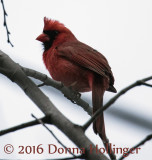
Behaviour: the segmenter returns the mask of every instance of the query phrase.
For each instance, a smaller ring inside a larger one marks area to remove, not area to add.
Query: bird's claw
[[[69,88],[69,92],[70,91],[68,95],[63,95],[68,99],[73,103],[76,104],[78,99],[81,97],[81,94],[78,92],[72,90],[70,86]]]

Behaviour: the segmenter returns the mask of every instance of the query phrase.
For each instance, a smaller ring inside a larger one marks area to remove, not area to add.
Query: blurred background
[[[14,1],[4,0],[5,7],[8,14],[7,21],[9,29],[11,33],[10,39],[14,45],[13,49],[7,42],[6,30],[3,26],[3,11],[0,3],[0,49],[9,55],[13,60],[21,65],[41,72],[50,76],[45,68],[42,59],[43,49],[41,43],[35,40],[38,35],[42,32],[43,26],[43,16],[53,19],[58,20],[71,30],[79,40],[91,46],[101,52],[108,60],[115,77],[115,86],[118,92],[125,87],[137,80],[150,76],[152,72],[152,21],[152,1],[148,0],[129,0],[125,1],[119,0],[72,0],[43,0],[12,0]],[[107,136],[114,147],[121,148],[130,148],[136,144],[152,132],[152,103],[151,101],[152,89],[144,86],[140,86],[133,89],[118,99],[109,109],[105,111],[105,119]],[[71,155],[65,154],[58,154],[56,153],[51,155],[47,154],[47,144],[54,144],[61,147],[45,128],[39,125],[22,130],[0,137],[0,158],[3,159],[52,159],[65,157]],[[1,74],[0,77],[0,130],[1,130],[26,122],[33,120],[31,113],[38,117],[42,117],[43,113],[35,105],[23,92],[18,86]],[[90,117],[78,106],[73,104],[55,89],[51,87],[42,87],[41,89],[64,115],[76,124],[83,125]],[[149,141],[139,150],[138,154],[131,155],[125,160],[150,160],[152,156],[152,142]],[[36,146],[41,143],[46,152],[40,155],[36,154],[24,155],[17,154],[19,150],[18,146]],[[54,126],[49,126],[52,131],[59,137],[66,146],[71,148],[76,146]],[[91,126],[87,131],[86,134],[92,141],[100,147],[104,147],[100,139],[94,134]],[[15,152],[10,155],[6,155],[3,150],[3,146],[7,144],[12,144],[15,148]],[[91,104],[91,92],[82,94],[82,98]],[[116,94],[106,92],[104,99],[104,104]],[[117,153],[117,159],[122,154]],[[42,82],[35,81],[38,85]]]

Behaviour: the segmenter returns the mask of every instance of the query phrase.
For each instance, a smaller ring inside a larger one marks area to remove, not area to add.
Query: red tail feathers
[[[93,109],[93,113],[94,113],[100,108],[103,106],[103,96],[105,91],[108,87],[108,81],[104,78],[99,75],[98,75],[94,76],[94,78],[92,88],[92,95]],[[93,126],[94,132],[99,135],[102,139],[104,141],[106,141],[106,135],[105,131],[104,116],[102,112],[101,115],[97,117],[98,118],[94,121]]]

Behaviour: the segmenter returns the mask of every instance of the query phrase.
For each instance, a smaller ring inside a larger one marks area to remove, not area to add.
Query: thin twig
[[[8,16],[7,12],[6,12],[3,0],[1,0],[2,8],[3,8],[4,22],[4,27],[6,28],[7,38],[7,42],[10,43],[10,44],[13,48],[13,44],[11,42],[9,37],[10,33],[8,29],[6,18],[6,16]]]
[[[122,156],[118,159],[121,160],[123,160],[126,156],[127,158],[129,154],[134,150],[140,146],[143,145],[148,141],[152,139],[152,134],[149,135],[139,143],[136,145],[132,147],[132,149],[125,153],[126,154]]]
[[[66,147],[57,137],[45,124],[44,124],[42,120],[37,118],[37,117],[32,114],[31,114],[33,118],[35,118],[37,121],[38,122],[46,128],[52,135],[57,141],[59,144],[63,146],[64,149],[65,147],[65,149],[69,147]],[[72,156],[76,157],[74,154],[67,149],[67,150]]]
[[[0,131],[0,136],[13,132],[24,128],[29,127],[40,124],[35,120],[33,121],[27,122],[13,127],[3,130]],[[44,118],[41,118],[41,120],[44,120]]]
[[[152,85],[141,81],[141,82],[138,83],[142,83],[140,84],[144,85],[148,87],[152,87]]]
[[[45,83],[42,83],[36,86],[41,87],[45,85]]]
[[[91,124],[102,112],[108,108],[121,96],[131,89],[137,86],[144,85],[140,82],[145,82],[151,80],[152,78],[152,76],[145,78],[141,80],[135,82],[122,90],[107,102],[102,108],[98,109],[92,117],[84,124],[83,129],[86,130]]]

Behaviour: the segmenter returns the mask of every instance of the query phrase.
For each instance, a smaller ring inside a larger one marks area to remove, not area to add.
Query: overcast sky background
[[[43,26],[43,16],[58,20],[71,30],[79,40],[93,47],[105,55],[109,62],[115,77],[115,86],[118,91],[137,80],[150,76],[152,72],[152,55],[152,0],[114,0],[56,0],[22,0],[4,1],[8,15],[7,20],[9,29],[11,33],[10,39],[14,45],[13,49],[7,42],[6,32],[3,26],[3,13],[1,5],[0,8],[0,49],[6,53],[16,62],[22,65],[49,75],[42,61],[42,47],[40,43],[34,39],[42,32]],[[31,113],[35,114],[38,118],[44,115],[23,92],[18,86],[0,74],[0,130],[25,122],[32,120]],[[49,142],[60,146],[48,132],[41,126],[35,126],[0,137],[0,158],[22,158],[26,159],[31,158],[37,159],[65,157],[65,155],[59,155],[55,154],[50,157],[48,154],[36,155],[20,155],[17,153],[19,145],[35,145],[42,144],[45,148]],[[151,129],[144,127],[143,128],[127,122],[112,115],[107,111],[105,112],[106,130],[111,143],[118,147],[128,147],[130,148],[143,139],[147,135],[151,133]],[[114,108],[118,110],[124,110],[124,112],[129,112],[150,122],[152,121],[152,101],[151,97],[152,93],[152,89],[147,87],[137,87],[123,96],[116,102]],[[58,92],[50,87],[43,87],[42,89],[59,110],[73,122],[77,124],[83,124],[90,118],[80,107],[73,105]],[[152,142],[147,142],[141,149],[138,154],[131,155],[125,160],[149,160],[152,155],[151,148]],[[59,131],[54,126],[49,126],[60,138],[67,146],[72,148],[74,145]],[[103,146],[99,138],[95,135],[90,127],[86,134],[93,142],[103,148]],[[15,147],[15,153],[8,155],[4,154],[2,147],[7,144],[13,144]],[[86,93],[81,96],[91,103],[91,93]],[[107,92],[105,96],[106,101],[115,94]]]

